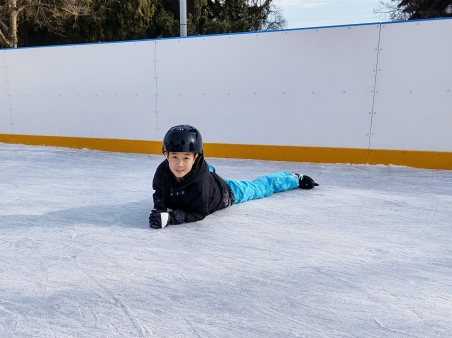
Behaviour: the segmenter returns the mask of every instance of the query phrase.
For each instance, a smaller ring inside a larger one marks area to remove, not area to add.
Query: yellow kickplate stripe
[[[72,148],[97,150],[119,152],[127,152],[149,154],[156,154],[161,153],[161,142],[153,141],[116,139],[96,138],[72,137],[46,136],[24,135],[0,134],[0,142],[16,144],[35,145],[51,146]]]
[[[329,163],[346,163],[361,164],[366,163],[368,154],[368,149],[338,148],[306,147],[294,146],[283,146],[261,145],[227,144],[208,143],[204,145],[204,152],[207,157],[216,157],[239,158],[281,161],[304,162]]]
[[[206,157],[237,158],[280,161],[326,163],[332,163],[400,165],[418,168],[452,170],[452,152],[443,152],[369,149],[285,146],[234,144],[204,143],[204,153]],[[130,140],[116,139],[46,136],[0,134],[0,142],[18,144],[51,146],[121,152],[127,152],[149,154],[161,154],[161,141]]]
[[[368,164],[400,165],[417,168],[430,169],[452,170],[452,152],[417,151],[395,150],[377,150],[369,149],[369,155]]]
[[[417,168],[452,170],[452,152],[409,151],[403,150],[382,150],[351,148],[306,147],[286,146],[250,145],[226,144],[213,144],[211,143],[204,146],[206,156],[215,157],[238,158],[269,160],[299,162],[332,163],[367,164],[399,165]]]

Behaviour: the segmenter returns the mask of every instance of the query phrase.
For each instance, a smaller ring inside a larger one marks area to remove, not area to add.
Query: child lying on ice
[[[154,176],[153,183],[154,195],[153,193],[154,207],[149,216],[150,227],[158,229],[171,224],[179,224],[193,222],[201,220],[211,213],[229,206],[251,200],[266,197],[276,192],[286,191],[297,188],[311,189],[318,185],[313,179],[308,176],[290,172],[279,172],[270,174],[251,181],[239,181],[223,179],[215,173],[214,169],[207,164],[203,156],[203,145],[201,135],[197,129],[188,125],[181,125],[170,128],[163,140],[162,151],[166,158],[158,167]]]

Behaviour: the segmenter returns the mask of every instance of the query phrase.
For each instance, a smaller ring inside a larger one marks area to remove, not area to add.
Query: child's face
[[[175,176],[177,181],[180,181],[180,179],[190,172],[193,166],[198,155],[190,152],[170,152],[167,157],[169,163],[169,167],[171,171]]]

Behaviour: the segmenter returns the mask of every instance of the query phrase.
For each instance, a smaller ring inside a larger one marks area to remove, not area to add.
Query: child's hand
[[[158,229],[163,228],[169,224],[170,220],[170,215],[168,212],[156,210],[152,210],[149,216],[149,224],[151,228]]]

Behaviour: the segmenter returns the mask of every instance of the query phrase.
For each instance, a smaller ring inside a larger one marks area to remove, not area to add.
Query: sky
[[[273,4],[283,9],[283,15],[287,22],[287,29],[298,28],[325,26],[355,24],[375,22],[380,22],[379,17],[372,11],[379,8],[380,0],[334,0],[330,1],[320,0],[275,0]]]

